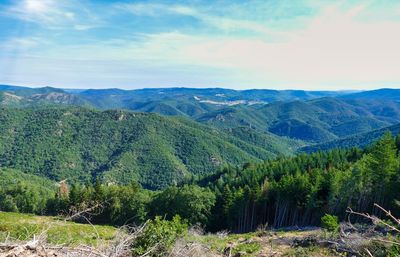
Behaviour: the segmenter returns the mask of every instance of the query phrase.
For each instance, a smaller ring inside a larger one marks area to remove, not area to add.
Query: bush
[[[164,256],[170,249],[178,238],[186,235],[188,228],[187,224],[181,220],[180,216],[176,216],[170,221],[165,220],[158,216],[147,224],[143,232],[138,237],[135,241],[133,245],[133,256],[141,256],[147,253],[146,257],[147,256],[154,257]]]
[[[208,220],[211,214],[211,210],[215,203],[215,194],[208,189],[202,188],[196,185],[186,185],[182,187],[170,187],[155,196],[151,204],[151,215],[158,216],[164,216],[170,219],[174,216],[178,215],[187,221],[191,225],[199,223],[204,225],[208,223]]]
[[[325,214],[321,219],[321,227],[325,229],[330,232],[337,232],[339,229],[339,224],[338,217],[333,215]]]

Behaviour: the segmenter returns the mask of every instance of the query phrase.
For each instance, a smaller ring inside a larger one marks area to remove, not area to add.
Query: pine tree
[[[384,207],[387,203],[387,197],[390,192],[395,175],[398,168],[397,151],[395,141],[390,132],[387,132],[374,146],[369,154],[370,158],[368,158],[367,168],[371,175],[372,179],[372,185],[374,189],[374,202]]]

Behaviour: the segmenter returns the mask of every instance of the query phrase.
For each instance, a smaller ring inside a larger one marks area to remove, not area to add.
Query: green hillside
[[[244,106],[234,106],[232,107],[228,107],[210,112],[204,114],[196,117],[196,121],[207,124],[215,126],[221,128],[228,128],[243,127],[243,126],[256,129],[263,132],[269,121],[267,117],[256,109],[252,107]]]
[[[178,182],[192,174],[199,175],[211,172],[224,163],[237,164],[271,158],[279,154],[289,153],[283,148],[274,149],[274,145],[267,146],[266,142],[254,146],[250,139],[237,137],[214,128],[205,126],[183,118],[167,118],[156,114],[134,113],[126,111],[99,111],[75,107],[50,107],[33,109],[1,109],[0,118],[0,165],[19,169],[31,173],[57,180],[68,178],[83,181],[92,181],[98,177],[110,182],[126,183],[133,179],[138,180],[147,188],[158,188]]]
[[[349,94],[342,95],[341,98],[348,99],[374,99],[395,100],[399,100],[400,98],[400,90],[398,89],[387,88],[383,88],[381,89],[366,91],[365,91]]]
[[[255,90],[238,91],[218,88],[204,89],[178,88],[145,89],[135,90],[107,89],[75,90],[66,90],[48,87],[38,88],[31,88],[0,85],[0,107],[25,108],[80,106],[103,110],[124,109],[148,113],[155,113],[167,116],[174,116],[172,123],[183,122],[189,126],[185,119],[177,121],[177,117],[185,117],[199,123],[190,123],[193,129],[200,130],[215,136],[215,128],[222,133],[216,137],[241,153],[237,155],[263,159],[282,154],[291,154],[300,146],[307,144],[322,144],[369,132],[400,123],[400,102],[387,98],[393,90],[380,90],[346,95],[342,93],[297,91]],[[179,160],[170,161],[175,158],[165,157],[168,161],[162,165],[180,167],[176,169],[184,173],[198,173],[199,168],[191,168],[201,163],[206,163],[199,173],[207,172],[215,167],[207,162],[189,159],[190,164],[184,163],[187,157],[178,157]],[[125,167],[138,167],[139,156],[119,155],[118,162],[122,161]],[[156,140],[159,135],[152,136],[154,142],[153,149],[168,149],[162,146],[176,139]],[[103,156],[102,167],[93,168],[94,173],[87,177],[94,178],[105,170],[114,165],[105,163]],[[217,153],[218,159],[210,158],[215,163],[221,163],[223,154]],[[225,162],[241,163],[236,157],[229,157]],[[154,172],[153,168],[144,168],[140,173],[145,174]],[[383,95],[374,99],[370,97],[358,97],[361,95]],[[125,170],[112,169],[112,172],[125,174]],[[138,173],[133,168],[129,168],[134,175]],[[212,152],[220,152],[216,146]],[[126,160],[135,159],[134,164]],[[175,181],[172,175],[168,181]],[[87,179],[86,175],[79,179]],[[75,172],[74,177],[80,172]]]
[[[0,168],[0,211],[13,211],[41,213],[46,208],[47,200],[55,196],[56,188],[56,183],[45,178],[29,174],[27,174],[17,170],[6,168]]]
[[[304,147],[299,149],[299,151],[308,152],[314,152],[319,150],[324,151],[336,148],[343,148],[358,147],[362,148],[367,146],[376,141],[386,132],[390,132],[392,135],[396,135],[400,134],[400,124],[395,125],[376,130],[365,133],[362,133],[348,137],[337,140],[330,141],[328,142]]]
[[[164,100],[144,102],[132,101],[128,103],[126,107],[127,109],[136,111],[157,113],[170,116],[175,115],[180,115],[184,116],[193,117],[212,111],[219,107],[208,104],[200,103],[192,100],[184,99],[166,99]]]
[[[225,132],[237,138],[271,152],[278,156],[281,155],[290,155],[296,152],[298,148],[306,144],[302,141],[298,140],[294,140],[286,137],[280,137],[274,134],[267,132],[262,133],[255,129],[247,127],[238,127],[234,128],[226,129]]]
[[[263,135],[274,135],[306,142],[310,144],[317,144],[341,139],[348,136],[364,133],[389,126],[400,122],[400,104],[395,98],[388,98],[391,92],[398,92],[391,90],[385,90],[371,91],[347,95],[343,92],[317,92],[285,90],[281,91],[273,90],[248,90],[240,91],[217,88],[204,89],[182,88],[141,89],[135,90],[107,89],[73,90],[66,90],[48,87],[38,88],[31,88],[0,85],[0,106],[9,107],[36,107],[54,105],[82,106],[104,110],[119,109],[126,109],[139,112],[156,113],[167,116],[182,116],[207,125],[211,125],[220,129],[234,129],[242,127],[252,128]],[[383,97],[360,97],[360,94],[378,96]]]
[[[63,105],[84,106],[88,107],[93,105],[92,104],[80,97],[76,95],[68,93],[60,89],[48,87],[32,89],[31,88],[13,87],[7,87],[3,88],[0,86],[0,106],[5,107],[30,107],[46,105]]]
[[[93,103],[95,106],[103,108],[110,108],[110,106],[120,108],[122,107],[127,108],[130,104],[147,102],[171,100],[177,100],[181,101],[186,100],[194,102],[210,101],[222,103],[226,103],[240,100],[252,102],[256,101],[265,102],[303,100],[315,99],[319,97],[332,96],[339,96],[344,92],[322,91],[285,90],[254,89],[250,90],[237,90],[218,88],[177,88],[149,88],[132,90],[110,89],[95,89],[75,91],[71,92]]]
[[[347,136],[367,132],[394,124],[400,121],[400,103],[390,101],[358,100],[345,100],[325,97],[308,101],[275,102],[270,104],[249,106],[240,105],[231,107],[227,107],[209,112],[196,117],[196,121],[225,129],[229,128],[246,127],[251,128],[263,133],[269,132],[279,136],[306,141],[310,143],[320,143],[337,139]]]

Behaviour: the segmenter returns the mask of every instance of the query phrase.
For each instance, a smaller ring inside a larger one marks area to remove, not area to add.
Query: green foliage
[[[321,225],[329,231],[338,231],[338,221],[343,219],[348,206],[360,212],[373,213],[373,203],[378,203],[399,217],[400,209],[392,204],[400,197],[400,175],[399,159],[400,137],[393,138],[385,129],[375,130],[395,123],[400,120],[400,104],[396,102],[367,100],[359,101],[335,98],[323,98],[306,101],[275,102],[264,104],[279,99],[308,99],[316,97],[310,92],[237,91],[218,89],[201,90],[189,89],[163,89],[128,91],[117,90],[91,91],[70,93],[52,88],[32,89],[0,86],[0,106],[36,107],[24,109],[0,109],[0,166],[22,170],[27,173],[8,168],[0,168],[0,211],[21,212],[58,215],[95,206],[93,214],[77,221],[85,222],[88,217],[93,223],[118,225],[131,224],[139,225],[152,218],[134,249],[138,255],[154,248],[153,257],[170,248],[176,238],[183,236],[187,226],[179,217],[190,225],[199,223],[211,231],[226,230],[237,232],[253,231],[261,225],[275,227]],[[13,231],[14,238],[25,239],[43,229],[42,225],[13,221],[16,225],[1,223],[0,231]],[[47,231],[55,243],[78,243],[77,234],[86,229],[77,225],[68,224],[71,234],[56,229]],[[340,146],[341,149],[285,158],[306,143],[318,143],[333,140],[322,145],[314,145],[301,150],[312,151]],[[158,115],[115,110],[101,111],[78,107],[61,107],[55,103],[65,105],[94,106],[101,108],[123,108],[180,117],[163,117]],[[54,182],[67,178],[70,185],[69,193],[59,194]],[[220,102],[239,100],[259,99],[260,103],[253,105],[240,104],[228,107]],[[257,244],[242,244],[236,250],[250,255],[257,252]],[[377,142],[363,150],[355,148],[344,150],[348,146],[366,146],[379,138]],[[394,134],[400,133],[400,125],[387,128]],[[89,231],[83,240],[90,243],[94,236]],[[305,249],[304,255],[313,249]],[[161,190],[155,192],[146,189]],[[104,237],[111,235],[105,232]]]
[[[106,199],[110,199],[109,202],[110,204],[106,206],[105,213],[109,213],[111,221],[109,221],[107,215],[104,219],[104,222],[110,222],[113,224],[122,225],[127,223],[133,223],[138,225],[144,223],[148,215],[148,206],[151,201],[151,197],[149,192],[142,190],[138,187],[134,185],[131,185],[122,187],[113,186],[110,191],[110,192],[106,194]]]
[[[39,88],[13,87],[15,86],[0,86],[0,90],[5,90],[2,92],[0,92],[0,106],[9,107],[33,107],[47,105],[63,105],[86,106],[91,106],[91,104],[87,101],[78,96],[68,93],[63,90],[49,87]]]
[[[215,203],[215,195],[208,189],[204,189],[198,186],[192,185],[186,185],[182,187],[170,187],[155,196],[152,202],[151,207],[153,215],[166,215],[167,218],[171,218],[176,215],[180,215],[183,219],[187,220],[190,224],[194,224],[198,223],[203,224],[207,224],[211,215],[211,209]]]
[[[244,256],[244,257],[257,256],[256,254],[261,250],[261,246],[259,243],[255,242],[251,242],[247,243],[240,244],[236,247],[232,249],[234,250],[231,252],[235,255]]]
[[[226,166],[214,174],[191,180],[186,184],[172,186],[160,191],[149,191],[134,182],[125,185],[105,184],[98,179],[95,184],[71,184],[68,195],[55,194],[45,180],[30,175],[15,173],[18,178],[27,177],[32,183],[15,183],[5,182],[0,191],[0,198],[2,210],[41,213],[55,215],[68,213],[71,208],[78,210],[101,204],[93,210],[91,221],[95,223],[119,225],[130,224],[143,224],[146,220],[159,216],[172,220],[175,215],[179,215],[191,225],[199,223],[211,231],[229,230],[235,232],[244,232],[253,231],[261,225],[277,228],[291,226],[321,225],[321,217],[326,214],[322,221],[330,222],[329,217],[337,216],[338,220],[343,220],[347,206],[361,212],[373,213],[373,203],[378,203],[383,207],[391,210],[395,216],[399,216],[399,209],[393,207],[396,199],[400,199],[400,178],[397,149],[394,138],[388,133],[379,141],[363,152],[358,149],[338,150],[327,152],[319,152],[309,155],[303,154],[293,157],[282,157],[260,163],[249,162],[241,167]],[[12,182],[12,170],[2,178]],[[34,185],[44,183],[45,190],[40,186]]]
[[[357,147],[364,148],[372,144],[381,138],[385,133],[389,132],[397,136],[400,132],[400,125],[396,123],[396,125],[374,130],[368,132],[362,133],[358,133],[354,135],[339,139],[314,145],[302,147],[298,150],[305,152],[325,151],[332,149],[339,148],[344,148]]]
[[[132,180],[138,181],[146,188],[157,189],[178,183],[194,175],[202,175],[211,173],[219,166],[225,163],[239,164],[249,161],[253,161],[273,157],[274,153],[250,144],[225,133],[182,118],[168,118],[153,114],[134,113],[126,111],[108,111],[102,112],[88,109],[68,107],[49,107],[34,109],[2,109],[0,113],[0,166],[11,167],[56,180],[62,180],[66,178],[73,182],[79,181],[85,183],[99,178],[108,183],[128,183]]]
[[[148,217],[148,207],[151,201],[152,192],[143,189],[137,184],[132,182],[128,185],[103,185],[97,182],[94,186],[90,185],[83,186],[79,184],[75,184],[71,188],[67,199],[60,197],[47,201],[47,214],[55,215],[68,213],[70,209],[77,211],[98,206],[92,210],[91,221],[97,223],[119,225],[132,224],[139,225],[145,222]],[[83,218],[82,222],[87,221]]]
[[[253,129],[262,135],[267,131],[273,132],[277,135],[317,143],[371,131],[392,125],[400,120],[400,104],[393,99],[385,97],[378,99],[365,98],[355,101],[350,98],[333,97],[341,93],[326,92],[286,91],[260,90],[238,91],[222,89],[198,89],[178,88],[133,90],[129,91],[116,89],[96,90],[71,90],[67,91],[50,87],[36,89],[7,86],[0,86],[0,106],[15,107],[31,107],[57,105],[66,105],[92,107],[103,109],[127,109],[140,112],[158,113],[164,115],[189,117],[202,123],[211,124],[218,128],[229,129],[246,128]],[[235,101],[240,104],[231,106]],[[265,133],[270,137],[270,133]]]
[[[390,250],[387,250],[386,256],[400,256],[400,246],[398,245],[393,245],[388,249]]]
[[[232,231],[244,232],[255,230],[259,225],[264,224],[275,227],[315,224],[319,224],[321,216],[333,206],[341,206],[337,203],[342,184],[348,177],[348,169],[354,157],[353,150],[345,151],[336,150],[331,152],[308,155],[301,155],[291,158],[280,158],[260,164],[247,164],[241,169],[233,167],[227,167],[218,173],[199,180],[199,185],[211,187],[216,194],[216,203],[212,212],[212,220],[209,229],[217,231],[227,227]],[[338,212],[345,211],[345,209],[338,209]]]
[[[325,229],[330,232],[338,232],[340,225],[339,226],[339,221],[337,216],[329,215],[330,214],[325,214],[321,219],[321,227]]]
[[[132,246],[134,256],[141,256],[147,253],[146,257],[147,256],[157,257],[160,256],[164,256],[164,253],[168,251],[173,245],[177,239],[186,235],[188,227],[181,219],[179,216],[175,216],[171,221],[166,220],[161,218],[162,217],[157,217],[153,220],[147,223],[142,233],[137,238]]]
[[[262,148],[267,150],[271,152],[277,156],[284,155],[289,155],[294,154],[296,150],[304,144],[302,141],[286,138],[288,137],[280,137],[272,133],[268,132],[263,132],[258,130],[251,127],[237,127],[235,128],[231,128],[224,130],[229,134],[233,135],[233,136],[251,144]]]
[[[242,169],[228,167],[211,176],[205,177],[199,181],[199,185],[211,187],[216,194],[216,203],[213,209],[210,229],[217,231],[227,227],[232,231],[242,232],[253,231],[261,224],[267,224],[273,227],[316,225],[320,224],[321,217],[325,214],[335,215],[342,220],[348,206],[358,211],[372,213],[375,202],[399,215],[399,209],[393,207],[394,200],[400,197],[398,189],[400,176],[398,165],[398,156],[394,138],[388,134],[379,141],[363,152],[358,149],[336,150],[329,152],[319,152],[309,155],[302,154],[292,158],[280,158],[260,164],[246,164]]]
[[[39,214],[44,213],[46,206],[48,200],[54,197],[56,190],[55,183],[49,180],[15,170],[11,169],[0,169],[0,211],[22,212],[29,213],[35,213]]]

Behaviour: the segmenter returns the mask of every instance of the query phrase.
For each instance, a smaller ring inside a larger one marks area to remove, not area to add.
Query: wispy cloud
[[[160,16],[168,14],[192,15],[197,13],[193,8],[187,6],[179,5],[168,5],[152,3],[148,3],[131,3],[121,4],[119,3],[114,5],[114,9],[115,8],[122,10],[126,10],[130,12],[135,15],[146,16]]]
[[[246,19],[230,18],[227,16],[214,15],[210,14],[209,10],[202,10],[194,6],[178,5],[157,4],[147,3],[138,3],[134,4],[119,4],[115,5],[115,8],[128,11],[137,16],[152,16],[175,15],[188,16],[198,20],[209,26],[225,31],[236,31],[245,30],[254,32],[267,34],[271,33],[280,34],[281,32],[273,29],[262,23]]]
[[[79,1],[71,0],[18,0],[13,2],[13,4],[4,9],[0,15],[28,22],[37,24],[47,29],[66,29],[68,28],[80,30],[85,30],[96,27],[99,19],[92,12],[88,13],[88,9],[83,6]]]
[[[75,15],[73,12],[68,11],[64,10],[62,2],[51,0],[21,0],[23,1],[18,1],[13,5],[9,7],[6,11],[8,15],[25,21],[38,23],[45,24],[56,24],[66,19],[73,20]]]
[[[24,21],[49,26],[69,28],[86,39],[80,40],[63,31],[57,31],[59,35],[49,38],[46,47],[40,47],[41,36],[11,37],[3,42],[3,48],[17,46],[24,51],[24,65],[18,64],[12,74],[19,78],[36,74],[35,81],[41,80],[40,72],[51,70],[47,75],[61,78],[61,83],[76,72],[75,83],[80,79],[104,86],[117,86],[148,81],[153,86],[167,86],[182,82],[187,86],[204,84],[210,85],[211,81],[220,82],[220,86],[277,87],[288,87],[299,86],[312,89],[321,88],[346,88],[350,85],[374,86],[383,81],[400,82],[400,52],[397,48],[400,44],[400,20],[394,19],[400,4],[376,8],[377,1],[361,1],[357,4],[346,1],[333,2],[327,1],[311,1],[295,15],[291,15],[292,10],[286,5],[278,4],[291,1],[250,1],[256,6],[249,6],[248,2],[234,1],[236,5],[225,7],[202,4],[198,1],[172,5],[145,2],[133,4],[117,3],[98,4],[93,9],[75,2],[44,0],[38,5],[21,5],[19,10],[13,9],[10,15]],[[96,17],[104,18],[107,12],[107,29],[87,31],[97,25]],[[28,70],[36,61],[40,62],[40,69]],[[31,55],[38,59],[25,59]]]
[[[42,47],[47,44],[47,41],[42,38],[34,37],[13,37],[15,38],[10,38],[4,41],[0,42],[0,50],[1,48],[4,52],[17,50],[20,51],[27,51],[36,48],[40,46]]]

